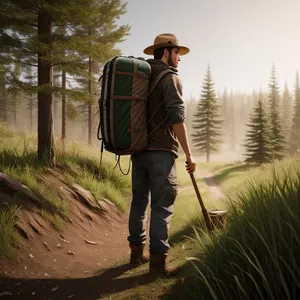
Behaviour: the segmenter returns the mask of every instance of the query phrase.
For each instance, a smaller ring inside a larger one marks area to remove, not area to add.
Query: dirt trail
[[[117,267],[112,266],[117,257],[121,258],[125,256],[129,251],[126,240],[127,216],[121,217],[114,215],[114,220],[106,218],[106,222],[97,224],[96,217],[89,212],[90,215],[94,221],[89,220],[89,224],[95,223],[95,226],[89,226],[89,235],[93,233],[97,235],[96,229],[100,227],[101,235],[104,239],[99,247],[92,245],[86,246],[89,248],[95,248],[94,251],[89,251],[88,255],[81,254],[80,259],[66,255],[59,262],[60,268],[52,267],[52,272],[45,276],[45,270],[41,264],[36,264],[33,272],[28,274],[20,273],[20,270],[31,264],[30,260],[24,261],[24,255],[21,253],[21,258],[19,265],[14,263],[10,265],[4,264],[0,265],[0,300],[5,299],[53,299],[57,300],[64,299],[74,299],[91,300],[100,299],[109,294],[123,291],[138,285],[143,285],[147,284],[156,278],[147,273],[134,275],[130,265],[126,263]],[[210,190],[212,199],[220,199],[225,197],[219,187],[213,175],[204,170],[198,170],[194,176],[204,178],[206,183]],[[49,256],[49,254],[41,245],[39,250],[36,244],[37,238],[33,244],[25,246],[28,241],[24,244],[23,252],[27,248],[36,250],[34,255],[40,256],[42,262],[44,253]],[[79,243],[74,243],[74,252],[79,252]],[[113,228],[109,228],[108,224],[113,222],[119,224]],[[111,237],[110,243],[113,241],[113,246],[104,240]],[[62,272],[66,265],[69,267],[69,271]],[[184,189],[193,189],[192,184]],[[77,227],[75,232],[80,233],[79,227]],[[70,261],[73,261],[72,266],[68,266]],[[107,235],[105,230],[110,231]],[[75,233],[69,235],[74,237]],[[98,263],[100,258],[101,264]]]
[[[211,196],[210,196],[212,200],[217,200],[226,198],[219,186],[214,175],[206,170],[202,170],[204,169],[200,170],[196,170],[195,174],[194,175],[196,179],[199,178],[199,177],[204,179],[206,184],[207,185],[210,192]],[[180,191],[183,191],[193,189],[192,183],[191,185],[181,188]],[[200,192],[201,194],[201,189]]]
[[[224,199],[225,197],[218,184],[214,175],[209,172],[205,170],[198,170],[196,173],[197,175],[203,177],[210,191],[211,197],[214,200]]]

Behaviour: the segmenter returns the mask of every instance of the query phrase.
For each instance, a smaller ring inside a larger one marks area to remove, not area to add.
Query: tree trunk
[[[0,122],[5,122],[7,121],[6,110],[6,99],[5,84],[3,79],[3,82],[0,82]]]
[[[66,137],[66,97],[65,93],[66,85],[66,73],[63,69],[62,74],[62,87],[63,91],[62,98],[62,135],[61,137],[63,142],[65,141]]]
[[[17,99],[16,99],[18,96],[18,94],[14,96],[13,105],[13,111],[14,125],[16,129],[17,127]]]
[[[88,86],[88,90],[90,97],[88,107],[88,144],[91,145],[92,145],[92,82],[91,78],[92,74],[92,60],[90,56],[89,58],[89,73]]]
[[[31,95],[29,101],[30,117],[30,130],[33,131],[33,98]]]
[[[210,160],[210,152],[211,151],[207,150],[206,155],[206,162],[209,162]]]
[[[48,12],[38,12],[38,36],[39,42],[44,44],[46,47],[38,52],[38,84],[39,88],[38,93],[38,157],[45,163],[51,166],[55,165],[54,145],[53,126],[52,97],[52,68],[50,56],[51,52],[51,45],[52,17]]]
[[[89,67],[88,88],[88,92],[90,97],[88,105],[88,145],[92,145],[92,59],[90,55],[89,57]],[[91,35],[91,28],[89,25],[89,31],[88,33],[90,37]]]

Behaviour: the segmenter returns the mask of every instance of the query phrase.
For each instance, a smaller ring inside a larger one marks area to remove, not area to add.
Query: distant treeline
[[[209,66],[203,81],[199,99],[191,98],[186,101],[186,120],[187,128],[192,140],[196,151],[206,155],[208,161],[210,153],[221,152],[230,152],[244,155],[246,161],[257,163],[269,162],[300,151],[300,92],[299,75],[296,71],[294,86],[294,90],[290,91],[286,82],[284,91],[280,91],[275,68],[273,64],[271,71],[269,83],[269,89],[266,91],[254,91],[250,94],[225,90],[222,94],[216,95],[214,85]]]
[[[98,110],[98,101],[100,90],[98,79],[105,62],[122,52],[115,47],[129,34],[130,29],[129,25],[117,26],[115,21],[126,12],[126,5],[120,0],[74,0],[71,7],[68,2],[43,0],[36,2],[29,1],[5,0],[1,2],[0,21],[0,121],[9,123],[16,128],[36,132],[38,136],[38,156],[51,165],[55,164],[55,157],[54,137],[62,139],[72,139],[91,144],[95,143],[99,119]],[[190,138],[195,151],[206,156],[208,162],[212,153],[219,152],[234,152],[245,155],[247,160],[259,163],[280,158],[288,154],[300,151],[300,114],[299,75],[295,76],[294,90],[289,91],[286,83],[284,91],[279,90],[274,65],[271,71],[269,90],[249,94],[226,90],[218,96],[215,91],[213,77],[209,67],[203,81],[199,80],[199,99],[186,99],[186,122]]]

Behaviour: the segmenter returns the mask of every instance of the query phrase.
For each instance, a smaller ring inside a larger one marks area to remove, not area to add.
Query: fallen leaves
[[[51,251],[47,243],[45,242],[43,243],[45,247],[46,247],[48,251]]]
[[[84,241],[89,244],[93,245],[97,245],[97,242],[93,241],[90,241],[85,239]]]

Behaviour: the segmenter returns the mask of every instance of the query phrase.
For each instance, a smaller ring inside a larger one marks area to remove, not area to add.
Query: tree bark
[[[62,74],[62,87],[63,91],[62,98],[62,134],[61,138],[63,142],[65,141],[66,137],[66,96],[64,90],[65,92],[66,86],[66,73],[63,69]]]
[[[7,122],[6,107],[6,98],[5,85],[4,80],[3,78],[3,83],[1,79],[0,86],[0,122]]]
[[[206,155],[206,162],[210,162],[210,152],[211,151],[207,150]]]
[[[91,78],[92,74],[92,60],[90,56],[89,59],[89,74],[88,87],[88,91],[90,96],[90,100],[88,106],[88,144],[91,145],[92,145],[92,82]]]
[[[16,129],[17,126],[17,99],[15,99],[19,96],[18,94],[14,96],[13,105],[13,111],[14,125]]]
[[[88,145],[92,145],[92,59],[90,55],[89,57],[89,71],[88,88],[88,92],[90,97],[88,107]],[[89,36],[91,36],[91,28],[89,25]]]
[[[33,131],[33,98],[31,95],[29,101],[30,118],[30,131]]]
[[[53,128],[52,96],[52,75],[51,52],[51,46],[52,16],[46,12],[38,12],[38,38],[39,42],[45,45],[44,49],[38,52],[38,87],[39,85],[38,94],[38,158],[46,164],[53,166],[55,165],[54,143]]]

